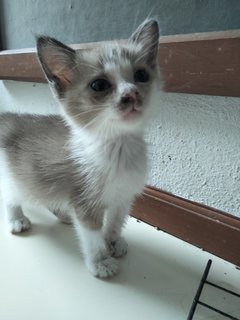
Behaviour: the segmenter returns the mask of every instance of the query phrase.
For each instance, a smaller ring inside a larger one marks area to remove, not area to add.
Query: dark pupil
[[[107,80],[103,79],[98,79],[94,81],[93,81],[90,85],[93,90],[97,92],[105,91],[106,90],[111,87],[111,85]]]
[[[135,82],[147,82],[149,79],[149,74],[144,70],[139,70],[135,72],[134,77]]]

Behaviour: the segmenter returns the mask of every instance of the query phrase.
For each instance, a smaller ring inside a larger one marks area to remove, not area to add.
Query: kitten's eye
[[[97,79],[90,83],[90,85],[91,89],[97,92],[100,92],[105,91],[111,87],[111,83],[108,81],[104,79]]]
[[[142,82],[142,83],[150,81],[149,80],[149,74],[143,69],[139,69],[141,70],[137,70],[134,75],[134,81],[137,82]]]

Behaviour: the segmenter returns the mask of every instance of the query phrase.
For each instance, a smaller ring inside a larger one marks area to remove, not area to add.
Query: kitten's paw
[[[127,252],[127,249],[128,245],[124,238],[120,237],[120,238],[114,241],[110,241],[108,242],[109,244],[110,255],[113,257],[117,257],[116,258],[124,256]]]
[[[117,260],[113,258],[109,257],[100,261],[93,263],[89,267],[90,270],[93,275],[100,278],[106,278],[111,277],[118,273],[119,268]]]
[[[31,223],[29,219],[26,217],[24,216],[20,218],[15,220],[11,221],[8,223],[10,232],[14,234],[20,233],[29,230],[31,227]]]

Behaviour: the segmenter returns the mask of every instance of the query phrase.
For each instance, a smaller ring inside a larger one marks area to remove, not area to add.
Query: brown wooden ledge
[[[185,35],[165,36],[160,39],[159,56],[159,60],[166,91],[170,92],[203,94],[240,97],[240,30],[233,30],[231,31],[202,33]],[[41,82],[45,82],[45,79],[38,63],[34,49],[24,49],[22,50],[8,50],[0,52],[0,79]],[[78,50],[88,49],[98,45],[98,43],[88,43],[90,44],[72,45],[72,47]]]
[[[239,218],[195,202],[190,201],[162,191],[152,187],[147,187],[144,192],[143,196],[136,201],[132,211],[132,216],[142,221],[160,229],[187,242],[199,247],[240,267],[240,220]]]

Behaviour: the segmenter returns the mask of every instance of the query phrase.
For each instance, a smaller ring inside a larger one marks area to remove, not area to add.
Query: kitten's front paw
[[[109,247],[110,253],[112,257],[116,257],[116,258],[124,256],[127,252],[127,249],[128,245],[124,238],[120,237],[120,238],[114,241],[109,241]]]
[[[119,268],[117,260],[113,258],[109,257],[100,261],[92,263],[89,265],[88,266],[89,269],[94,276],[101,278],[106,278],[114,276],[118,272]]]
[[[15,220],[11,221],[8,223],[10,232],[14,234],[16,234],[29,230],[31,227],[31,223],[29,219],[26,217],[24,216],[20,218]]]

